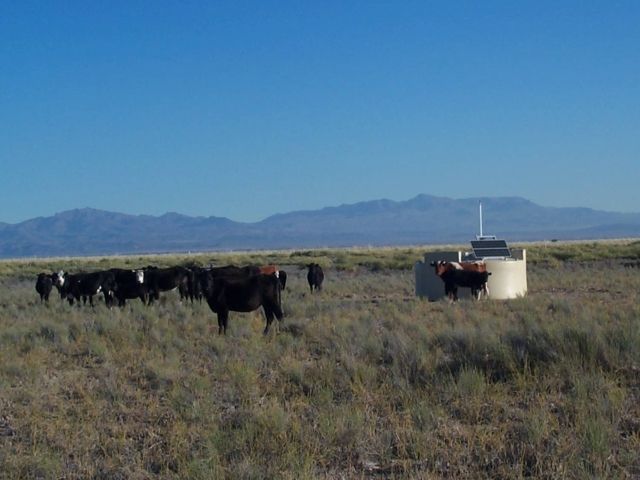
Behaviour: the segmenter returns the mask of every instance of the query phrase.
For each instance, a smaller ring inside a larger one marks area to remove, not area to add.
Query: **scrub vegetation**
[[[529,295],[513,301],[428,302],[414,298],[413,264],[425,254],[426,248],[319,250],[251,253],[19,260],[0,262],[0,473],[3,478],[189,479],[251,478],[638,478],[640,471],[640,241],[527,245]],[[203,264],[278,264],[288,272],[287,290],[282,294],[286,320],[266,338],[262,313],[231,313],[227,337],[218,336],[216,318],[205,304],[180,304],[177,292],[170,292],[152,307],[131,300],[125,308],[108,310],[100,301],[95,308],[64,305],[53,291],[49,305],[42,305],[34,289],[36,273],[64,268],[70,271],[192,263]],[[322,293],[310,295],[303,266],[312,262],[322,264],[326,278]]]

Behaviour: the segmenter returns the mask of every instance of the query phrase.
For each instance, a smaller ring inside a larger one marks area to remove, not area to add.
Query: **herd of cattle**
[[[263,266],[250,265],[241,267],[233,266],[216,267],[180,266],[161,268],[150,266],[138,269],[126,269],[114,268],[102,271],[72,274],[64,271],[50,273],[40,273],[37,278],[35,288],[43,302],[47,302],[54,287],[58,290],[61,299],[68,301],[70,305],[88,302],[93,307],[93,297],[102,293],[106,305],[110,308],[116,304],[122,308],[127,300],[139,298],[143,303],[148,305],[159,299],[160,293],[177,289],[182,300],[188,299],[192,301],[205,299],[213,312],[217,314],[220,335],[226,333],[229,311],[248,312],[263,307],[266,319],[265,335],[269,330],[273,318],[282,319],[281,291],[286,287],[287,276],[286,272],[273,265]],[[324,274],[320,265],[313,263],[308,265],[307,278],[311,292],[321,290],[324,278]]]
[[[73,274],[63,271],[51,273],[39,273],[35,287],[42,301],[48,301],[50,293],[55,286],[62,300],[66,299],[70,305],[83,303],[93,305],[93,297],[102,293],[106,305],[110,308],[116,304],[121,307],[125,306],[126,300],[139,298],[143,303],[148,305],[159,299],[160,293],[178,289],[181,300],[200,301],[204,298],[213,312],[217,314],[220,335],[226,333],[229,311],[248,312],[263,307],[266,319],[265,335],[268,331],[275,316],[279,321],[283,318],[281,292],[286,287],[287,273],[274,265],[262,266],[251,265],[240,267],[231,265],[220,267],[177,266],[165,268],[150,266],[138,269],[128,269],[114,268],[103,271]],[[456,301],[459,287],[470,288],[473,299],[479,299],[482,294],[488,295],[488,273],[484,262],[452,262],[438,261],[431,264],[444,284],[445,294],[451,301]],[[325,272],[318,263],[307,264],[307,279],[311,293],[321,290]]]

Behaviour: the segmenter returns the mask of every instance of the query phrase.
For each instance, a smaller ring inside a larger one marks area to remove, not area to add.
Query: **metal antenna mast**
[[[479,201],[479,219],[480,233],[479,238],[482,238],[483,236],[483,228],[482,209],[482,203],[483,202]]]

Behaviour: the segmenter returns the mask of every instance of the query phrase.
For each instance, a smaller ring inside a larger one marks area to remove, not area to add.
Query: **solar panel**
[[[475,241],[471,241],[471,244],[475,257],[479,259],[495,257],[504,258],[508,258],[512,256],[509,248],[505,240],[477,240]]]
[[[500,240],[494,239],[496,240],[481,240],[471,241],[472,247],[477,248],[508,248],[505,240]]]

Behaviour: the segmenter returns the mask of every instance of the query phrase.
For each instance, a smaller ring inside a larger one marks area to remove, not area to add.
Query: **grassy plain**
[[[427,302],[414,298],[413,263],[421,258],[425,248],[326,250],[173,256],[49,259],[0,262],[0,478],[94,478],[98,479],[197,478],[640,478],[640,268],[623,266],[640,262],[640,241],[527,245],[529,295],[509,302]],[[286,317],[279,331],[263,338],[263,314],[231,314],[228,337],[218,337],[216,319],[205,304],[180,304],[176,293],[168,293],[159,304],[148,308],[133,300],[124,309],[72,308],[52,296],[49,306],[40,305],[34,286],[36,273],[56,269],[90,270],[119,266],[171,265],[188,263],[278,263],[289,273],[289,284],[283,296]],[[320,295],[309,295],[302,265],[315,260],[325,268],[325,289]]]

